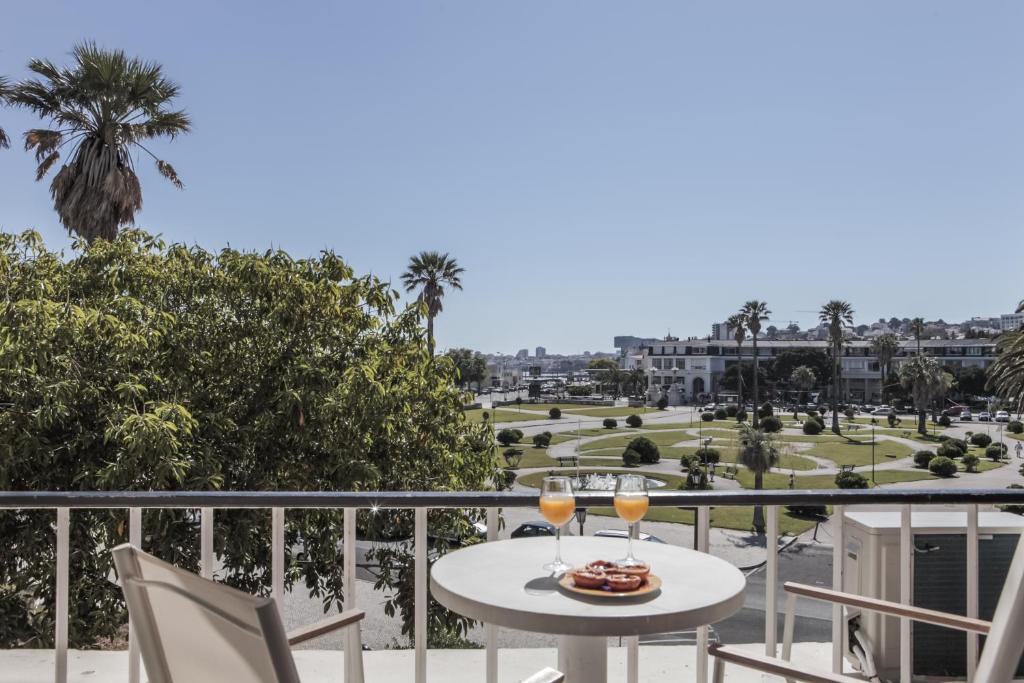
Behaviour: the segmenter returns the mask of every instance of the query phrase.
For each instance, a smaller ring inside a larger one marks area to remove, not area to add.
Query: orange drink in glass
[[[573,516],[575,509],[575,500],[571,480],[567,477],[547,477],[543,479],[540,501],[540,511],[547,521],[556,527],[556,547],[555,557],[553,561],[543,566],[544,569],[557,574],[572,568],[560,558],[560,535],[561,529]]]
[[[646,477],[641,475],[621,474],[616,477],[616,486],[614,500],[614,506],[619,517],[628,523],[627,542],[627,557],[615,563],[624,566],[636,566],[646,563],[635,558],[632,552],[632,542],[634,527],[645,515],[649,506],[649,501]]]

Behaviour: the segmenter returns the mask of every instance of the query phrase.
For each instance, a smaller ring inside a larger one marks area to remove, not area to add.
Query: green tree
[[[895,334],[889,333],[884,333],[873,340],[871,344],[872,351],[878,359],[881,376],[881,395],[883,403],[886,402],[888,381],[892,373],[892,363],[893,359],[899,350],[899,342]]]
[[[479,353],[466,348],[455,348],[448,350],[445,354],[452,362],[458,372],[460,386],[471,387],[475,383],[478,389],[487,378],[488,374],[486,359]]]
[[[596,375],[597,380],[603,391],[608,389],[616,399],[620,395],[622,385],[626,379],[626,375],[619,367],[618,362],[606,358],[590,360],[588,367],[592,375]]]
[[[817,380],[814,372],[809,366],[799,366],[794,368],[790,376],[789,381],[790,385],[800,392],[800,398],[795,402],[794,409],[794,420],[798,420],[798,413],[797,406],[803,399],[803,395],[812,388],[813,388]]]
[[[164,137],[171,139],[190,131],[191,123],[185,111],[172,109],[172,103],[179,93],[179,86],[165,77],[161,65],[128,57],[124,51],[103,49],[88,41],[72,48],[73,66],[62,69],[46,59],[33,59],[27,66],[37,77],[21,81],[10,90],[9,102],[33,112],[53,127],[29,130],[25,135],[25,149],[34,151],[37,164],[36,179],[40,181],[61,158],[61,148],[70,145],[70,162],[62,165],[49,186],[55,210],[66,230],[91,242],[98,238],[113,239],[122,225],[131,225],[142,206],[142,188],[135,171],[133,154],[144,153],[154,160],[159,173],[180,189],[184,187],[175,169],[145,146],[152,140]]]
[[[742,345],[746,338],[746,320],[742,311],[741,311],[727,318],[726,324],[733,334],[733,338],[737,346],[737,364],[742,367]],[[737,404],[743,406],[743,376],[742,371],[737,371]]]
[[[433,356],[435,346],[434,337],[434,319],[443,311],[443,301],[446,286],[458,290],[462,289],[461,276],[465,271],[460,267],[455,259],[435,251],[425,251],[411,257],[406,270],[401,277],[406,291],[410,293],[419,290],[418,301],[426,307],[428,349]]]
[[[831,391],[832,415],[832,430],[836,435],[840,433],[838,413],[839,393],[839,372],[844,338],[845,326],[853,325],[853,315],[854,311],[848,302],[840,300],[832,300],[823,305],[819,313],[819,320],[828,326],[833,358],[832,371],[833,377]]]
[[[215,255],[195,246],[169,245],[135,230],[125,230],[114,241],[98,240],[85,250],[80,239],[72,256],[46,250],[37,234],[0,235],[0,329],[0,490],[228,490],[473,490],[489,488],[496,473],[490,425],[471,425],[462,414],[462,393],[454,386],[455,366],[447,359],[433,360],[425,347],[418,310],[395,310],[396,293],[386,282],[357,275],[333,252],[299,261],[282,252],[244,253],[225,248]],[[0,512],[0,641],[52,648],[53,616],[26,608],[53,602],[52,513]],[[124,509],[72,512],[70,646],[89,647],[117,633],[126,618],[119,588],[107,581],[113,566],[107,548],[127,540]],[[286,584],[306,586],[330,608],[341,600],[342,580],[336,550],[340,537],[340,510],[288,510],[285,530]],[[249,593],[270,593],[270,554],[267,510],[218,511],[215,530],[220,578]],[[379,584],[390,592],[389,608],[411,632],[413,555],[400,544],[384,542],[412,534],[412,514],[398,510],[359,515],[360,536],[377,540],[373,561],[380,565]],[[194,571],[198,569],[198,521],[181,510],[147,510],[142,517],[147,550]],[[440,537],[464,537],[471,520],[463,513],[434,511],[430,531]],[[431,637],[448,632],[464,633],[468,622],[430,603]],[[299,564],[291,552],[302,540],[308,560]]]
[[[921,341],[926,329],[925,323],[923,318],[917,317],[910,321],[909,330],[916,340],[917,344],[917,352],[920,356],[921,350]]]
[[[979,367],[967,367],[959,369],[956,375],[957,390],[965,396],[978,396],[983,394],[986,388],[987,376],[985,370]]]
[[[10,93],[10,82],[4,77],[0,75],[0,106],[5,104],[9,101]],[[0,148],[9,148],[10,144],[9,138],[3,128],[0,126]]]
[[[780,453],[777,439],[774,435],[744,423],[739,426],[739,447],[738,462],[754,474],[754,490],[761,490],[763,486],[763,476],[778,464]],[[754,507],[753,525],[756,533],[764,535],[765,531],[765,524],[763,506],[758,505]]]
[[[806,366],[811,368],[819,380],[824,381],[831,375],[832,363],[827,353],[819,349],[807,348],[787,349],[775,356],[770,366],[770,375],[777,384],[788,384],[790,378],[794,369],[800,366]]]
[[[1002,333],[998,338],[996,342],[998,354],[996,360],[988,367],[988,380],[987,387],[992,390],[1000,397],[1012,405],[1018,413],[1024,411],[1024,329]],[[1024,312],[1024,299],[1017,308],[1018,313]]]
[[[745,303],[740,311],[751,334],[752,342],[754,371],[753,376],[753,403],[756,407],[760,399],[759,394],[758,372],[759,368],[758,335],[761,330],[761,323],[768,320],[771,313],[767,308],[767,303],[756,300],[752,300]],[[755,409],[752,416],[752,426],[756,429],[759,423],[759,417]]]
[[[628,372],[628,379],[631,389],[631,394],[634,396],[638,396],[642,395],[646,388],[647,376],[642,367],[637,366]]]
[[[899,372],[901,384],[911,392],[915,407],[918,412],[918,432],[923,435],[927,435],[926,418],[927,408],[948,390],[952,378],[946,373],[935,359],[927,356],[918,355],[901,364]]]

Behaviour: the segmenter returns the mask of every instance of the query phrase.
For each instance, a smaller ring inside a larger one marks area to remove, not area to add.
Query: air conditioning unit
[[[912,512],[912,604],[919,607],[966,615],[967,539],[967,515],[965,511]],[[843,571],[843,592],[900,602],[899,550],[901,517],[900,511],[850,511],[843,516],[845,547]],[[1024,517],[1004,512],[979,512],[979,618],[992,619],[1019,537],[1024,531]],[[936,680],[963,679],[966,675],[966,634],[961,631],[915,623],[912,627],[912,657],[915,680]],[[900,664],[899,619],[847,608],[843,642],[847,644],[846,656],[855,666],[859,662],[850,648],[850,630],[855,627],[868,646],[881,680],[898,680]],[[1023,661],[1016,678],[1024,678]]]

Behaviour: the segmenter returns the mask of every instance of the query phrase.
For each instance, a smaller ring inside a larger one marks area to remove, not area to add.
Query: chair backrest
[[[990,683],[1008,683],[1013,680],[1019,662],[1024,651],[1024,535],[1018,539],[1017,547],[1006,578],[1002,592],[992,619],[990,632],[986,639],[976,671],[975,680]]]
[[[115,548],[112,552],[150,683],[193,683],[197,681],[230,681],[234,683],[300,683],[277,607],[272,599],[255,597],[172,566],[126,543]]]

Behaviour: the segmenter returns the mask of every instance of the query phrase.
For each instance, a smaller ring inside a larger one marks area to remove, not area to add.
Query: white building
[[[1013,313],[1011,314],[1002,314],[1000,317],[1000,329],[1003,331],[1014,331],[1019,330],[1024,323],[1024,313]]]

